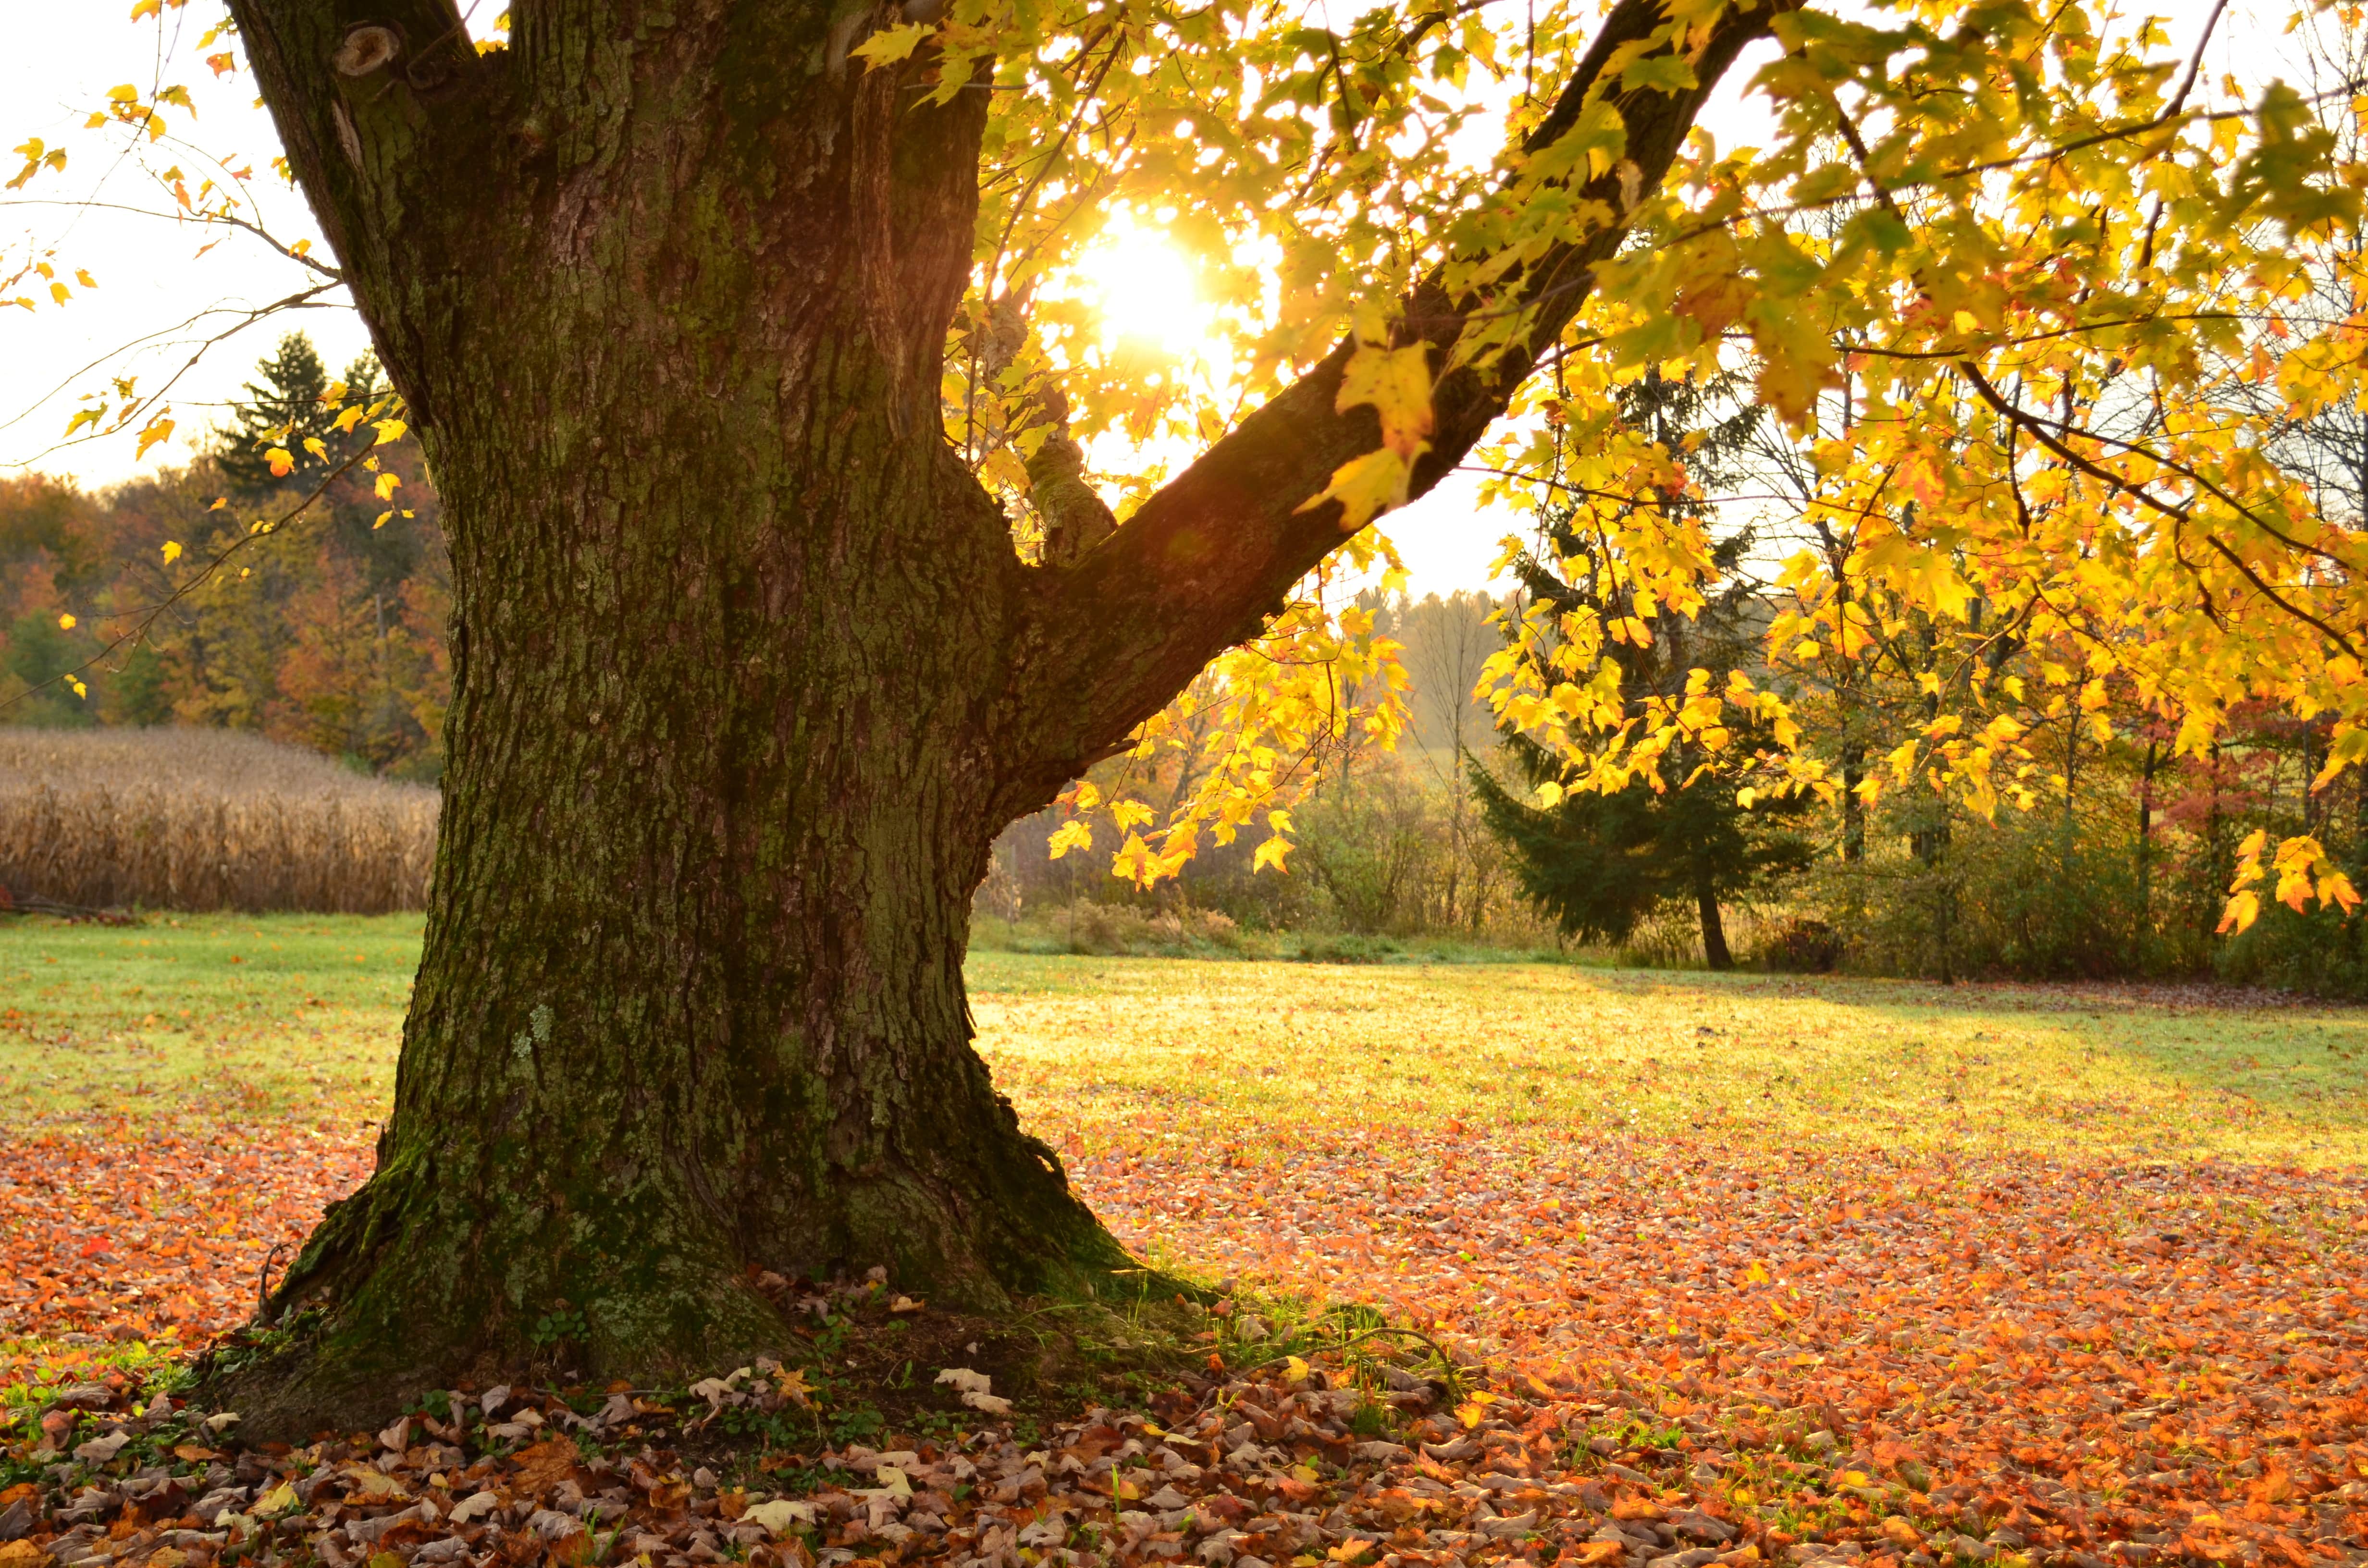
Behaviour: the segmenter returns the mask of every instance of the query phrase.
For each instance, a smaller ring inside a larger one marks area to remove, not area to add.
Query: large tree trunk
[[[1006,519],[942,439],[939,358],[970,267],[985,90],[926,104],[929,53],[871,73],[848,51],[896,8],[723,0],[544,0],[518,7],[512,47],[480,58],[449,0],[232,0],[280,135],[435,467],[451,544],[456,623],[444,823],[426,948],[375,1176],[321,1226],[267,1310],[311,1326],[240,1394],[251,1431],[302,1429],[509,1362],[556,1332],[586,1376],[657,1378],[780,1344],[779,1324],[749,1278],[885,1266],[941,1299],[994,1306],[1016,1290],[1093,1285],[1126,1260],[999,1098],[972,1048],[961,975],[969,906],[997,831],[1118,744],[1340,540],[1336,506],[1306,506],[1338,464],[1379,443],[1372,410],[1338,408],[1347,344],[1252,416],[1118,529],[1064,507],[1075,562],[1022,563]],[[1503,358],[1442,376],[1427,487],[1470,447],[1585,297],[1566,285],[1620,243],[1604,226],[1539,260],[1534,335]],[[1687,50],[1700,89],[1615,88],[1633,161],[1582,191],[1603,212],[1638,172],[1657,183],[1709,85],[1769,17],[1754,10],[1651,47]],[[1536,138],[1562,135],[1605,64],[1663,26],[1659,0],[1622,0]],[[1444,357],[1461,331],[1455,305],[1429,283],[1411,318]]]
[[[776,103],[766,136],[743,130],[742,84],[721,71],[672,79],[656,103],[639,76],[582,61],[580,106],[531,133],[602,153],[498,224],[415,211],[403,270],[374,280],[365,246],[357,288],[417,418],[447,509],[455,589],[455,687],[435,898],[376,1175],[311,1240],[273,1308],[325,1307],[327,1346],[280,1394],[303,1418],[452,1376],[559,1332],[575,1369],[639,1379],[780,1345],[780,1323],[748,1278],[887,1265],[900,1280],[982,1305],[1126,1261],[995,1090],[972,1046],[962,979],[969,906],[999,827],[1050,790],[1006,764],[996,706],[1026,584],[1005,520],[937,435],[936,358],[968,267],[982,94],[890,119],[895,77],[832,70],[820,13],[786,8],[744,48],[817,63],[799,113]],[[401,158],[404,128],[359,112],[341,176],[376,187],[376,148]]]

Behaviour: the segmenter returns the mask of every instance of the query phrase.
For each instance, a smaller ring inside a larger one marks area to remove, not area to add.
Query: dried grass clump
[[[324,756],[243,733],[185,729],[64,731],[0,727],[0,887],[71,904],[181,910],[375,914],[424,908],[434,854],[438,793],[434,788],[359,777]]]

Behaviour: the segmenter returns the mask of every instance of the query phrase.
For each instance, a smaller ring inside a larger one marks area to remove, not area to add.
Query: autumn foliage
[[[1134,1496],[1096,1483],[1090,1451],[1078,1472],[1023,1460],[995,1422],[938,1400],[977,1441],[895,1428],[830,1440],[828,1415],[791,1410],[779,1446],[712,1510],[635,1488],[617,1520],[658,1562],[777,1491],[767,1472],[814,1467],[811,1549],[960,1561],[1057,1517],[1063,1532],[1099,1521],[1105,1560],[1129,1564],[1220,1541],[1235,1560],[1358,1550],[1423,1562],[1543,1559],[1627,1568],[1700,1550],[1729,1568],[1775,1561],[2339,1564],[2354,1561],[2368,1509],[2368,1293],[2359,1178],[2332,1173],[1800,1151],[1591,1134],[1526,1140],[1448,1128],[1360,1131],[1327,1125],[1249,1150],[1125,1139],[1071,1146],[1072,1172],[1124,1236],[1260,1291],[1221,1302],[1206,1334],[1213,1370],[1141,1428],[1112,1416],[1149,1453],[1164,1441],[1194,1468],[1133,1473]],[[362,1142],[280,1131],[220,1142],[144,1133],[137,1163],[110,1152],[127,1128],[11,1142],[0,1207],[26,1267],[0,1305],[0,1326],[193,1341],[246,1320],[256,1268],[368,1164]],[[525,1516],[563,1500],[532,1427],[489,1408],[444,1469]],[[1468,1381],[1450,1395],[1436,1369],[1335,1354],[1297,1301],[1376,1308],[1451,1346]],[[659,1394],[579,1428],[609,1396],[586,1390],[572,1403],[530,1395],[541,1419],[602,1442],[691,1444],[702,1397]],[[372,1540],[501,1542],[501,1521],[416,1513],[412,1490],[290,1517],[291,1535],[393,1519]],[[922,1471],[957,1456],[1015,1486],[923,1506]],[[92,1349],[19,1358],[15,1373],[55,1389],[104,1369]],[[882,1450],[917,1449],[914,1503],[868,1506]],[[253,1477],[253,1496],[339,1461],[325,1449]],[[743,1541],[771,1562],[803,1561],[784,1528]],[[889,1316],[858,1279],[837,1310]],[[1101,1416],[1057,1414],[1070,1446]],[[1089,1097],[1039,1108],[1099,1119]],[[14,1457],[37,1446],[30,1424],[11,1439]]]
[[[311,346],[297,335],[269,361],[238,423],[217,437],[217,455],[91,494],[68,482],[34,476],[0,481],[0,697],[13,723],[180,725],[246,731],[351,760],[371,771],[432,780],[440,767],[442,718],[450,685],[445,639],[450,588],[435,499],[413,442],[375,452],[373,431],[346,432]],[[307,452],[302,464],[269,442],[273,417],[325,431],[285,435],[296,449],[338,438],[378,467],[345,471]],[[220,573],[199,574],[230,551]]]

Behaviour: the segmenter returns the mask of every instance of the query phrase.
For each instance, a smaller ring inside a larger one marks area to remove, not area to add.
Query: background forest
[[[450,585],[436,497],[411,437],[379,450],[380,474],[357,470],[335,479],[294,523],[274,528],[372,434],[339,428],[325,395],[337,384],[350,405],[381,394],[381,371],[366,358],[335,383],[305,335],[291,333],[265,362],[201,460],[91,494],[70,480],[36,475],[0,479],[0,696],[8,723],[51,727],[181,725],[249,732],[343,760],[360,772],[431,782],[441,770],[440,732],[450,683],[444,645]],[[134,649],[104,664],[84,697],[51,678],[100,654],[111,642],[110,619],[166,598],[192,567],[261,523],[267,534],[241,550],[238,564],[172,605]],[[275,476],[257,437],[285,426],[293,466]],[[390,472],[401,482],[381,500],[378,484]]]
[[[2026,743],[2047,764],[2026,807],[2006,802],[1987,817],[1957,796],[1894,790],[1873,807],[1748,799],[1716,759],[1672,754],[1658,782],[1606,797],[1574,792],[1548,810],[1532,791],[1558,765],[1522,737],[1505,737],[1474,687],[1508,645],[1504,628],[1542,595],[1625,614],[1569,573],[1561,517],[1542,513],[1507,594],[1361,595],[1356,602],[1396,651],[1404,690],[1379,675],[1342,682],[1343,709],[1403,708],[1395,746],[1362,724],[1342,724],[1304,757],[1289,871],[1255,869],[1251,843],[1209,844],[1174,877],[1147,890],[1110,874],[1107,856],[1053,852],[1066,807],[1016,823],[1000,839],[977,912],[981,941],[1027,950],[1258,953],[1338,960],[1514,949],[1668,967],[1745,965],[1954,978],[2217,977],[2336,995],[2368,995],[2368,949],[2357,921],[2273,906],[2241,936],[2217,933],[2233,855],[2248,833],[2317,834],[2355,870],[2368,855],[2368,797],[2354,774],[2328,791],[2308,788],[2327,756],[2325,724],[2248,711],[2205,757],[2176,756],[2167,725],[2116,717],[2135,705],[2066,703]],[[431,784],[440,772],[449,579],[435,494],[408,437],[379,455],[401,481],[391,506],[367,472],[336,478],[300,519],[247,546],[241,568],[184,598],[81,697],[51,679],[104,649],[109,618],[163,597],[174,580],[163,540],[229,539],[289,514],[347,453],[324,403],[333,380],[301,334],[264,361],[208,458],[97,494],[43,476],[0,481],[0,689],[10,725],[51,732],[162,726],[248,733],[340,761],[354,778]],[[1649,382],[1629,394],[1624,417],[1686,460],[1720,514],[1753,519],[1725,532],[1722,589],[1698,616],[1622,654],[1634,701],[1680,691],[1690,668],[1738,669],[1788,692],[1848,780],[1864,778],[1926,720],[1935,643],[1891,640],[1846,660],[1818,648],[1770,664],[1764,631],[1786,604],[1777,563],[1818,539],[1795,525],[1813,478],[1735,388]],[[1191,725],[1216,703],[1206,690],[1178,703],[1184,745],[1101,765],[1097,781],[1172,808],[1199,780]],[[2332,508],[2358,515],[2368,431],[2333,426],[2292,432],[2292,460],[2309,465]],[[418,802],[390,795],[405,868],[361,907],[401,907],[425,884]],[[56,773],[19,745],[0,778],[28,835],[23,797],[44,770],[46,822],[73,816]],[[10,867],[19,890],[70,897],[66,856]],[[154,767],[209,799],[212,752],[180,747]],[[337,833],[281,833],[283,857],[312,834],[348,863],[360,811],[344,799]],[[92,753],[109,813],[121,814],[131,752]],[[296,467],[275,476],[254,437],[294,422]],[[115,872],[75,884],[94,896],[156,897],[155,883]],[[1990,680],[2037,679],[2009,640],[1991,657]],[[367,359],[344,373],[348,392],[371,396],[379,372]],[[246,880],[249,887],[351,882],[342,875]],[[240,753],[238,790],[252,794],[256,759]],[[290,770],[319,800],[322,775]],[[1551,545],[1565,570],[1538,564]]]

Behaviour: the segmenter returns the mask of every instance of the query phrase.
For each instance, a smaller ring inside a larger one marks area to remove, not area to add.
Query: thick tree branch
[[[452,284],[451,253],[490,219],[483,188],[497,118],[474,99],[503,68],[477,55],[452,0],[370,0],[325,6],[313,0],[231,0],[231,9],[290,165],[372,331],[381,358],[418,425],[433,423],[435,400],[416,371],[429,358],[418,337],[435,330],[426,297]],[[439,257],[441,267],[422,267],[427,256]]]
[[[1020,790],[1051,789],[1160,707],[1218,652],[1254,634],[1292,585],[1342,540],[1338,504],[1302,510],[1342,464],[1380,446],[1379,426],[1370,407],[1340,412],[1334,405],[1353,343],[1345,341],[1306,375],[1250,416],[1142,506],[1110,539],[1064,571],[1046,574],[1042,630],[1026,656],[1033,676],[1022,696],[1021,725],[1032,743]],[[1575,123],[1589,95],[1600,90],[1623,117],[1628,164],[1592,181],[1580,194],[1616,213],[1660,184],[1702,104],[1743,48],[1795,0],[1769,0],[1726,12],[1688,54],[1699,85],[1690,91],[1629,90],[1600,78],[1615,51],[1665,26],[1661,0],[1619,0],[1530,148],[1548,146]],[[1523,274],[1522,301],[1534,307],[1526,342],[1438,381],[1432,449],[1414,469],[1412,494],[1427,493],[1478,440],[1588,296],[1593,267],[1617,252],[1626,230],[1617,222],[1548,253]],[[1432,345],[1440,365],[1480,305],[1449,296],[1435,274],[1405,302],[1406,336]]]

